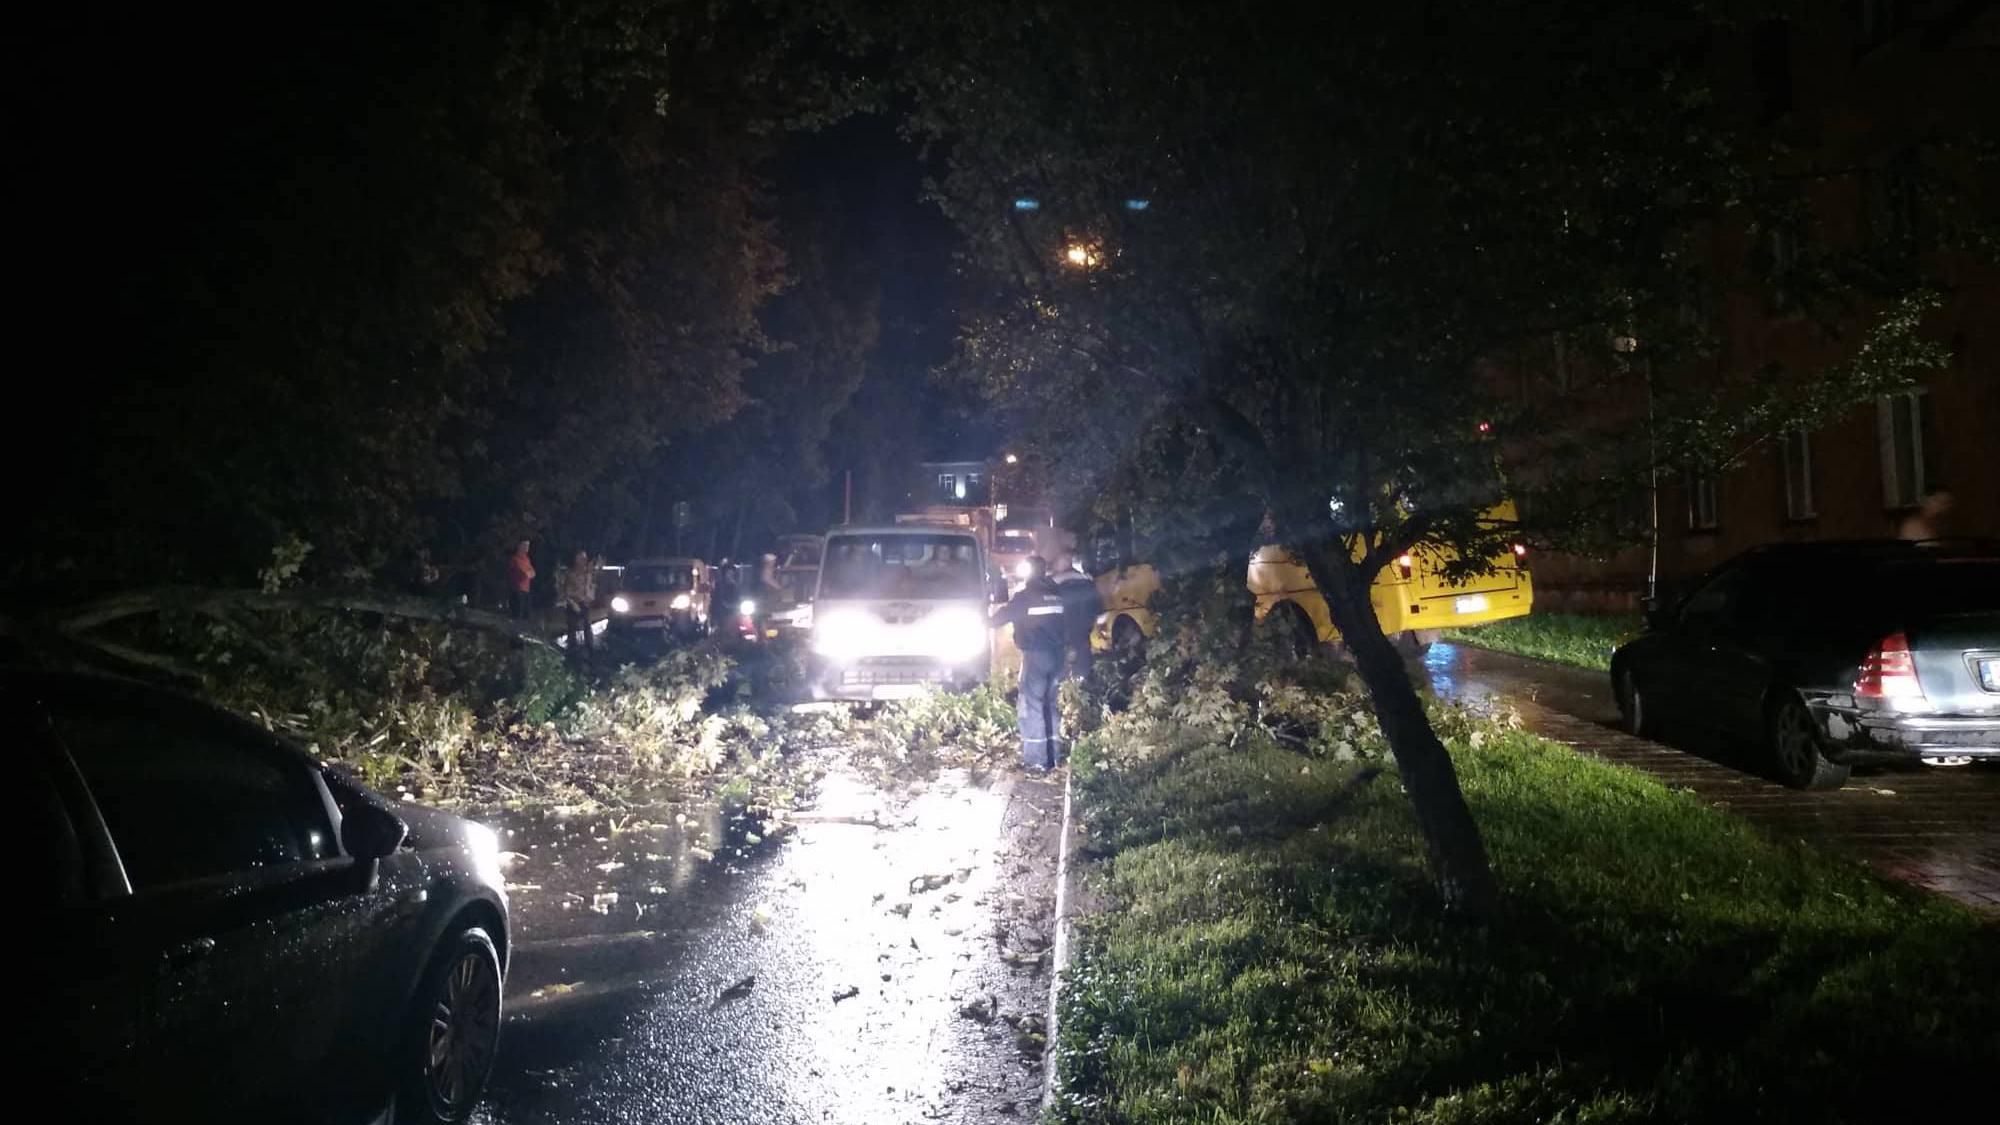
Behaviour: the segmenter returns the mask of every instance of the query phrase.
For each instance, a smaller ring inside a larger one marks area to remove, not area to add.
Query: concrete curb
[[[1072,783],[1067,771],[1064,777],[1063,813],[1060,831],[1049,1001],[1046,1023],[1046,1043],[1043,1064],[1044,1078],[1041,1105],[1045,1112],[1054,1098],[1060,1056],[1058,1032],[1059,1007],[1064,975],[1068,970],[1071,954],[1071,913],[1076,900],[1071,891],[1072,872],[1071,863],[1074,826],[1072,808]]]

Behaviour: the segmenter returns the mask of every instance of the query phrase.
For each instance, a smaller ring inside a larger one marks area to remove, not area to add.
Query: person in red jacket
[[[536,571],[530,557],[531,542],[524,538],[517,545],[508,562],[508,572],[511,614],[516,620],[527,619],[529,611],[529,597]]]

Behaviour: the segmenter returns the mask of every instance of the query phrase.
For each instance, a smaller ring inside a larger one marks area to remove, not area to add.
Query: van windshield
[[[822,560],[820,592],[821,598],[982,598],[985,590],[975,539],[963,534],[887,534],[862,534],[829,536]]]
[[[634,592],[645,593],[674,592],[691,590],[694,585],[694,567],[688,564],[640,564],[626,567],[623,584],[624,589]]]

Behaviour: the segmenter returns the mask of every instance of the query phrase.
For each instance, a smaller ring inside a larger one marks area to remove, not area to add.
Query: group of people
[[[566,644],[588,656],[593,652],[594,640],[590,610],[596,599],[596,577],[600,562],[580,547],[568,564],[559,570],[556,583],[558,604],[566,615]],[[526,620],[530,614],[532,586],[537,573],[531,557],[532,541],[524,539],[519,541],[507,561],[508,602],[510,615],[517,620]]]
[[[1072,546],[1058,534],[1055,541],[1027,560],[1028,576],[1023,586],[991,616],[993,626],[1012,626],[1014,642],[1023,657],[1016,708],[1022,737],[1022,766],[1030,773],[1046,772],[1063,763],[1067,755],[1060,728],[1059,689],[1063,680],[1088,678],[1093,662],[1091,635],[1104,605],[1093,580],[1078,567]]]

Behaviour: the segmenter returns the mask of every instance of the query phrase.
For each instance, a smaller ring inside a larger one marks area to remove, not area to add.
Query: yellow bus
[[[1371,602],[1384,633],[1410,647],[1426,645],[1441,630],[1528,615],[1533,604],[1533,578],[1526,564],[1527,548],[1518,542],[1492,560],[1491,573],[1453,582],[1443,573],[1455,556],[1448,549],[1420,548],[1392,561],[1376,576],[1371,589]],[[1300,641],[1332,642],[1339,638],[1324,599],[1303,562],[1282,546],[1267,545],[1252,553],[1245,580],[1256,601],[1256,619],[1261,622],[1274,618]],[[1094,647],[1106,650],[1134,645],[1153,635],[1159,623],[1150,603],[1160,584],[1153,566],[1138,564],[1106,572],[1096,580],[1105,607],[1093,634]],[[1498,526],[1517,522],[1511,501],[1495,507],[1486,517]]]

